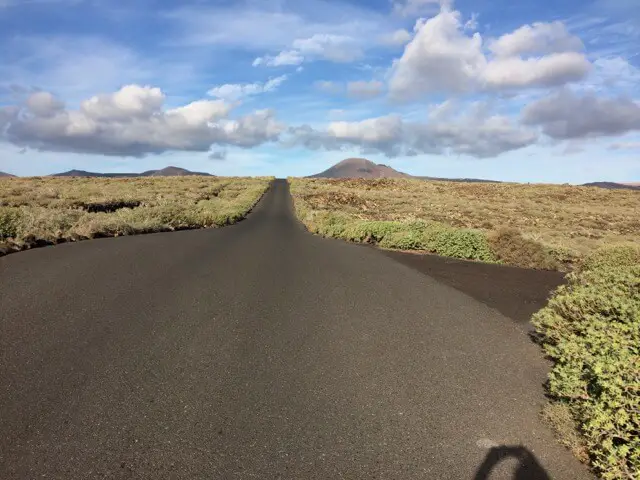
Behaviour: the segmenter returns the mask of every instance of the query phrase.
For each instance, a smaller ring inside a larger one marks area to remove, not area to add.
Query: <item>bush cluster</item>
[[[343,214],[332,212],[320,212],[315,215],[306,210],[305,223],[312,232],[326,236],[356,242],[376,244],[384,248],[389,248],[407,250],[421,250],[455,258],[493,262],[497,260],[491,251],[487,238],[482,232],[468,229],[458,229],[434,222],[430,223],[419,221],[406,222],[354,220]]]
[[[581,268],[568,276],[568,283],[557,290],[547,306],[533,317],[533,322],[543,342],[545,351],[555,364],[549,375],[548,390],[553,401],[564,406],[570,411],[582,437],[591,463],[604,480],[640,478],[640,261],[640,247],[636,246],[606,248],[596,252],[586,259]]]
[[[510,229],[504,228],[491,233],[488,238],[491,249],[499,260],[507,264],[527,268],[532,268],[552,270],[559,269],[560,265],[550,252],[544,248],[541,244],[532,240],[524,238],[520,232],[514,229]]]

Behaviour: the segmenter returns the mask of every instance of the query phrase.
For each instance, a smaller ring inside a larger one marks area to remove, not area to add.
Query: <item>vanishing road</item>
[[[469,296],[398,262],[376,250],[309,235],[294,218],[287,183],[278,180],[246,221],[231,227],[89,241],[28,251],[0,258],[0,479],[354,479],[588,479],[588,473],[538,420],[547,366],[522,326]]]

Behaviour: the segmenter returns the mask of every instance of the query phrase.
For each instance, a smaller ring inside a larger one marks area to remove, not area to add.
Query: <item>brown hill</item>
[[[152,170],[144,172],[139,176],[188,176],[192,175],[205,176],[210,176],[210,173],[198,172],[194,172],[178,167],[171,166],[158,170]]]
[[[74,176],[79,177],[100,177],[111,178],[130,177],[153,176],[187,176],[191,175],[204,176],[211,176],[211,174],[202,172],[194,172],[178,167],[170,166],[159,170],[151,170],[140,173],[102,173],[90,172],[82,170],[72,170],[52,175],[50,176],[65,177],[70,177]]]
[[[14,175],[9,174],[5,172],[0,171],[0,177],[14,177]]]
[[[308,178],[412,178],[408,174],[398,171],[386,165],[375,163],[363,158],[349,158],[342,161],[322,172],[311,176]]]
[[[628,184],[623,183],[607,182],[593,182],[589,183],[583,184],[583,186],[597,187],[616,190],[617,189],[623,189],[640,190],[640,186],[635,186],[634,184],[626,183]]]

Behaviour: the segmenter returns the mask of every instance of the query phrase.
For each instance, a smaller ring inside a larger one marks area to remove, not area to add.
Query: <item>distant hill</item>
[[[191,175],[202,176],[211,176],[211,174],[202,172],[193,172],[177,167],[170,166],[159,170],[151,170],[140,173],[102,173],[90,172],[82,170],[72,170],[52,175],[50,176],[63,177],[91,177],[114,178],[139,177],[146,176],[187,176]]]
[[[205,176],[211,176],[211,174],[203,172],[194,172],[178,167],[171,166],[158,170],[150,170],[142,173],[140,176],[188,176],[192,175]]]
[[[342,161],[322,172],[311,176],[308,178],[412,178],[408,174],[398,171],[386,165],[375,163],[363,158],[349,158]]]
[[[14,175],[9,174],[5,172],[0,171],[0,177],[14,177]]]
[[[585,186],[598,187],[608,189],[621,189],[640,190],[640,185],[636,184],[628,183],[604,182],[593,182],[587,183],[582,185]]]

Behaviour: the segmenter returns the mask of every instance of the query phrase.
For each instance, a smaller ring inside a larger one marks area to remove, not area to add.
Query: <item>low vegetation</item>
[[[327,236],[377,244],[383,247],[425,251],[459,258],[501,263],[530,268],[570,270],[592,252],[603,246],[639,241],[640,235],[640,192],[629,190],[611,190],[589,187],[495,183],[474,183],[396,179],[309,179],[291,178],[290,182],[297,215],[310,231]]]
[[[94,238],[228,225],[239,221],[247,214],[268,188],[271,178],[225,178],[189,176],[185,177],[112,178],[58,178],[44,177],[0,179],[0,251],[5,253],[34,246]]]
[[[555,362],[549,376],[548,389],[552,402],[545,410],[545,416],[555,428],[562,442],[569,447],[580,457],[591,462],[598,475],[605,480],[640,478],[640,247],[636,245],[624,245],[601,249],[588,256],[576,271],[568,275],[568,283],[557,290],[546,307],[534,316],[533,321],[547,354]]]

